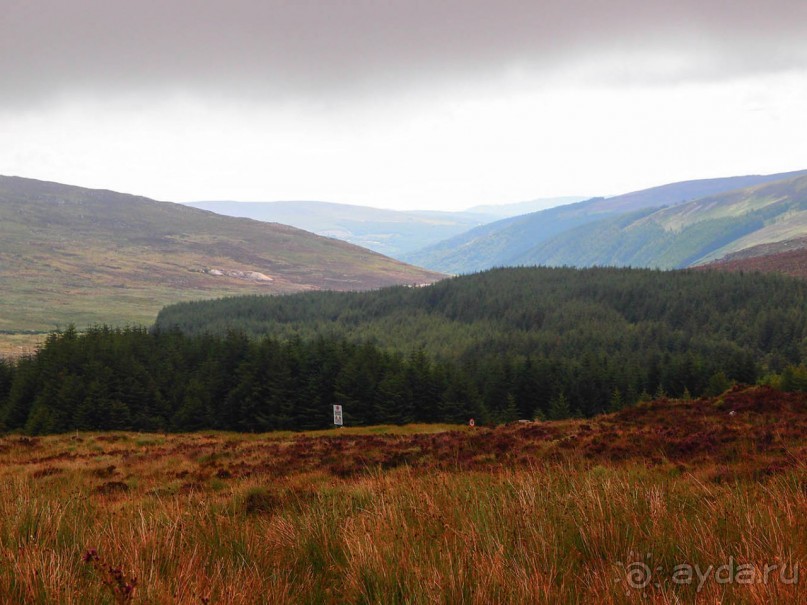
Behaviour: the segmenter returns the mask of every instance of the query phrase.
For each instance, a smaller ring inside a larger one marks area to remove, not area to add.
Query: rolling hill
[[[497,215],[479,212],[396,211],[353,205],[314,201],[266,202],[210,201],[206,202],[193,202],[185,205],[215,212],[223,215],[286,224],[324,236],[346,241],[392,257],[397,257],[459,234],[479,225],[496,220]]]
[[[541,243],[514,259],[515,264],[572,265],[577,266],[609,265],[666,268],[682,268],[710,262],[728,254],[756,246],[790,239],[807,234],[807,174],[704,198],[652,211],[642,211],[614,216],[568,231]]]
[[[558,206],[571,204],[591,199],[592,196],[561,196],[563,197],[541,198],[520,202],[504,204],[488,204],[475,206],[467,209],[467,212],[488,215],[501,219],[541,211]]]
[[[361,290],[396,284],[428,283],[439,279],[441,275],[416,268],[350,244],[318,236],[287,226],[227,217],[173,203],[159,202],[141,197],[15,177],[0,177],[0,279],[3,295],[0,301],[0,332],[47,331],[73,322],[80,327],[99,322],[113,324],[150,323],[165,304],[186,300],[247,293],[283,293],[318,289]]]
[[[663,227],[655,228],[651,223],[643,233],[628,232],[627,227],[665,206],[673,208],[700,199],[767,183],[771,183],[807,175],[806,171],[760,176],[745,176],[680,182],[608,198],[597,198],[491,223],[402,257],[407,262],[449,273],[467,273],[497,266],[532,264],[574,265],[635,264],[654,266],[651,253],[641,251],[644,246],[655,247],[654,238],[665,236]],[[625,237],[637,241],[622,242]],[[678,266],[668,263],[664,266]]]

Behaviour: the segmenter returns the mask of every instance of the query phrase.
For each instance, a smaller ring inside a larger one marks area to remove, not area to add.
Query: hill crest
[[[649,215],[660,208],[669,207],[671,212],[692,201],[749,187],[807,176],[807,170],[769,175],[732,177],[679,182],[608,198],[598,198],[507,219],[479,227],[460,235],[402,257],[407,262],[450,273],[465,273],[487,269],[496,266],[515,266],[527,264],[541,264],[582,266],[616,264],[645,266],[630,257],[618,261],[622,235],[618,233],[628,224]],[[587,244],[592,224],[596,230],[601,224],[607,231],[606,246],[588,251],[586,258],[579,259],[575,256],[581,242]]]
[[[255,292],[280,293],[319,289],[360,290],[399,284],[429,283],[441,278],[439,274],[413,267],[359,247],[283,225],[220,216],[206,211],[132,195],[17,177],[0,177],[0,275],[4,284],[4,297],[0,304],[0,331],[49,330],[71,323],[81,326],[101,322],[113,324],[150,323],[160,308],[169,302]]]

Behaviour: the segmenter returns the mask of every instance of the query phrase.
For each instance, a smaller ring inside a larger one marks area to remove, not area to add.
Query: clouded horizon
[[[800,1],[725,1],[547,0],[319,1],[235,0],[231,2],[78,0],[0,0],[0,173],[120,190],[172,201],[212,199],[271,200],[313,199],[384,207],[450,209],[563,195],[608,195],[686,179],[807,169],[807,3]]]

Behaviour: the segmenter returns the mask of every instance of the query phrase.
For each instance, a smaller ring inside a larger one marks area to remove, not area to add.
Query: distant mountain
[[[806,171],[770,175],[734,177],[680,182],[608,198],[597,198],[491,223],[402,257],[407,262],[448,273],[468,273],[498,266],[510,266],[526,264],[579,265],[615,264],[653,266],[648,260],[653,254],[634,250],[645,245],[654,246],[653,237],[663,235],[663,229],[642,233],[640,242],[622,242],[620,238],[635,235],[624,231],[627,226],[665,206],[676,208],[690,201],[755,185],[780,181],[807,175]],[[587,226],[594,223],[598,226],[592,231]],[[594,242],[588,238],[596,234]],[[627,251],[620,250],[624,243]]]
[[[807,237],[773,243],[759,245],[726,255],[721,259],[699,266],[698,269],[738,272],[780,273],[807,280]]]
[[[539,211],[555,207],[584,201],[591,198],[591,196],[563,196],[565,197],[542,198],[522,202],[503,204],[480,205],[469,208],[466,212],[477,213],[493,216],[500,219],[516,216]]]
[[[0,177],[0,332],[47,330],[72,322],[81,327],[98,322],[119,323],[150,323],[163,305],[184,300],[248,293],[281,293],[320,289],[361,290],[396,284],[430,283],[442,276],[416,268],[350,244],[317,236],[292,227],[221,216],[213,213],[136,196],[13,177]]]
[[[767,175],[755,175],[696,180],[673,183],[621,195],[603,200],[599,203],[593,205],[590,209],[611,212],[630,212],[650,208],[664,206],[672,206],[701,198],[720,194],[729,191],[751,187],[761,184],[807,175],[807,170]]]
[[[531,214],[508,218],[475,228],[460,235],[402,257],[408,262],[431,268],[440,267],[440,271],[454,274],[469,273],[499,266],[514,265],[516,258],[526,253],[538,242],[547,240],[565,231],[599,219],[602,213],[592,214],[587,211],[588,206],[598,201],[594,199],[587,201],[558,207]]]
[[[476,226],[495,220],[499,216],[475,212],[401,211],[380,209],[362,206],[315,201],[263,202],[210,201],[206,202],[193,202],[186,205],[215,212],[222,215],[286,224],[324,236],[343,240],[393,257],[397,257],[466,231]]]
[[[666,268],[680,268],[705,263],[746,248],[807,235],[807,176],[799,176],[716,195],[657,210],[647,210],[610,217],[566,232],[550,240],[544,241],[516,259],[516,263],[583,266],[604,265]]]

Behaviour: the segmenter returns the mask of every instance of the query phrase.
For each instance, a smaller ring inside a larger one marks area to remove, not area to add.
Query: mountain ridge
[[[706,263],[741,249],[807,234],[807,174],[792,178],[769,182],[651,211],[617,215],[565,232],[550,240],[542,242],[516,260],[520,264],[534,264],[588,266],[599,265],[652,267],[665,269],[686,267]]]
[[[556,196],[558,197],[540,198],[520,202],[501,204],[489,204],[477,205],[466,209],[466,212],[479,213],[490,215],[500,218],[506,218],[539,211],[558,206],[572,204],[590,199],[594,196]]]
[[[661,208],[675,209],[703,198],[702,193],[714,196],[745,189],[750,182],[758,186],[805,177],[807,170],[766,175],[731,177],[678,182],[610,198],[598,198],[492,223],[403,257],[407,262],[450,273],[466,273],[498,266],[516,266],[524,264],[537,264],[585,266],[615,264],[630,264],[634,261],[645,267],[641,247],[653,246],[653,237],[664,237],[663,230],[653,225],[642,236],[642,241],[634,242],[631,254],[618,250],[631,244],[620,239],[632,235],[623,231],[631,219],[640,220]],[[591,224],[595,224],[604,242],[591,240]],[[697,196],[689,201],[681,201],[681,196]],[[580,245],[587,249],[582,257],[578,253]],[[734,188],[737,183],[746,187]],[[716,195],[714,190],[725,189]]]

